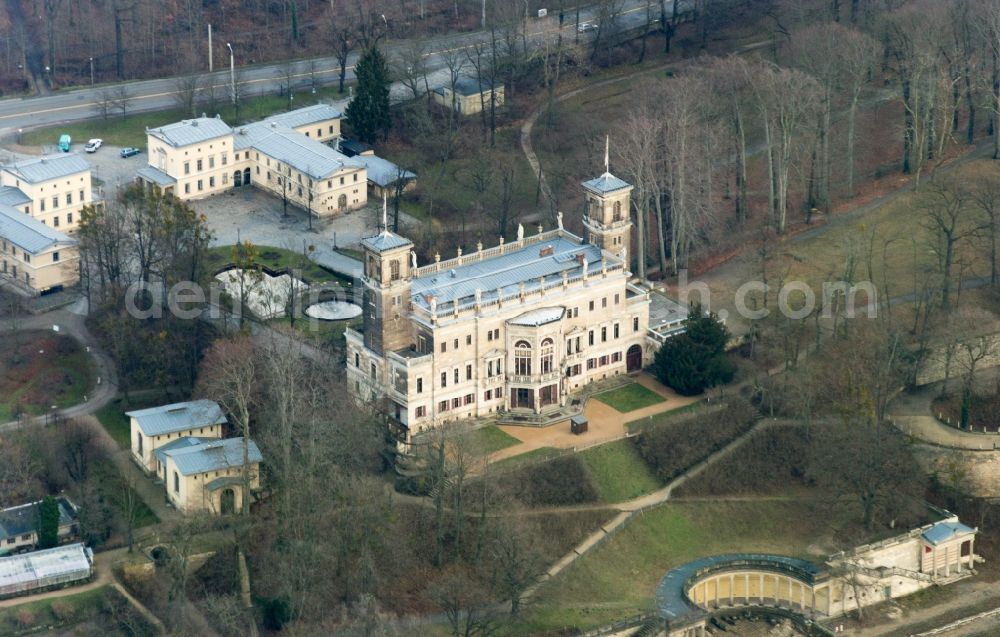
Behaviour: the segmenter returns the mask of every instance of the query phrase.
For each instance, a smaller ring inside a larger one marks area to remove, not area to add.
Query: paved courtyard
[[[596,445],[625,437],[627,423],[676,409],[699,401],[701,397],[684,397],[660,383],[648,373],[642,372],[636,378],[636,382],[665,398],[664,402],[623,413],[591,396],[585,404],[583,413],[589,420],[589,429],[585,434],[576,435],[571,432],[568,419],[545,427],[536,427],[512,425],[503,425],[499,428],[522,442],[504,449],[490,459],[495,461],[523,454],[544,447],[567,449]]]

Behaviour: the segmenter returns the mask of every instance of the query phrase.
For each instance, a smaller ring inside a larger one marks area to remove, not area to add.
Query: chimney
[[[539,257],[543,257],[552,256],[554,253],[554,248],[551,244],[540,249],[539,253]]]

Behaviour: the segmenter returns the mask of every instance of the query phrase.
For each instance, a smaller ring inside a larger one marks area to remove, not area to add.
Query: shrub
[[[258,598],[258,604],[261,610],[262,616],[262,622],[265,628],[275,631],[279,631],[291,618],[291,607],[287,600],[280,598]]]
[[[699,304],[694,304],[685,323],[685,332],[667,340],[657,352],[651,370],[660,381],[686,396],[700,394],[707,388],[730,382],[736,371],[724,352],[730,333],[714,314],[705,314]]]
[[[496,486],[523,504],[530,506],[560,506],[594,502],[598,501],[598,494],[590,479],[582,462],[576,456],[562,456],[553,460],[530,465],[502,475],[495,479]]]
[[[24,608],[17,610],[15,617],[18,625],[21,629],[26,629],[34,627],[36,619],[36,615],[31,610]]]
[[[73,605],[63,600],[56,600],[51,605],[51,611],[54,617],[60,622],[66,622],[73,618],[76,612],[76,611]]]
[[[752,427],[759,414],[751,404],[743,399],[735,398],[721,410],[698,414],[694,417],[674,422],[658,423],[654,421],[641,427],[638,435],[632,439],[640,455],[660,480],[665,483],[673,479],[687,469],[706,458]]]

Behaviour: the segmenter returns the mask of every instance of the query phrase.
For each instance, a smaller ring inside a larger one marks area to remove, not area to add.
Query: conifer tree
[[[379,139],[385,139],[391,126],[389,95],[390,87],[389,72],[385,57],[375,45],[366,50],[355,67],[357,82],[356,94],[347,107],[346,118],[355,136],[366,143],[373,143]]]

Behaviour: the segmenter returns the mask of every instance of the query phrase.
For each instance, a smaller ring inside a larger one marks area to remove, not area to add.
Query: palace
[[[631,227],[628,212],[632,186],[608,173],[583,183],[587,204],[584,222],[586,238],[577,237],[563,228],[561,212],[557,229],[526,237],[520,227],[517,240],[484,250],[481,243],[475,251],[418,268],[412,242],[387,230],[362,241],[364,268],[363,328],[346,330],[348,379],[352,388],[362,398],[385,398],[403,434],[408,436],[449,421],[506,412],[531,416],[560,410],[571,393],[593,381],[638,370],[651,359],[660,341],[649,333],[651,292],[630,282],[627,257]]]

